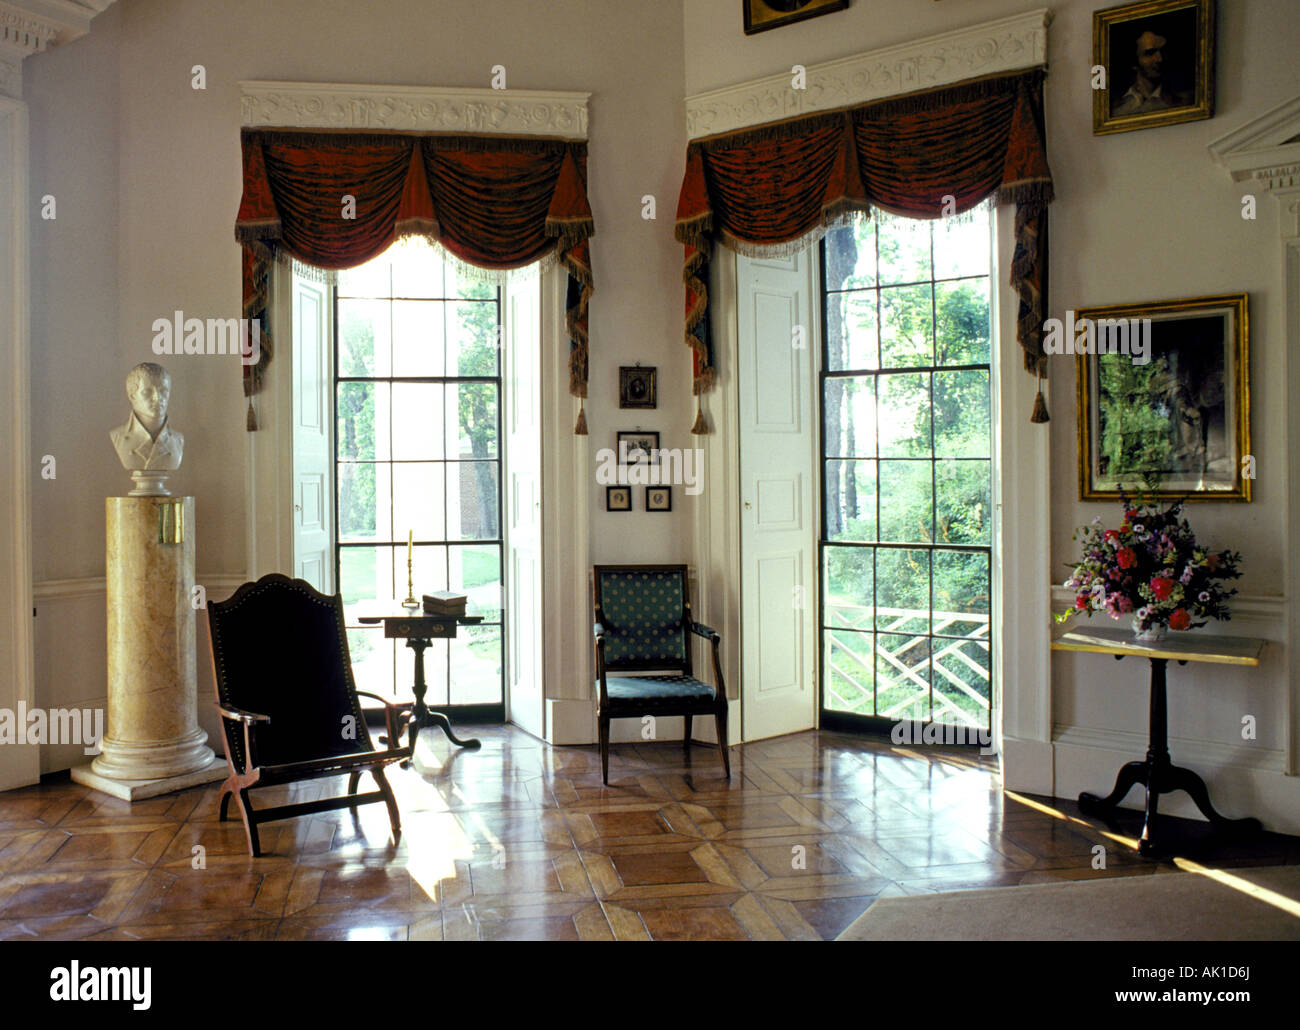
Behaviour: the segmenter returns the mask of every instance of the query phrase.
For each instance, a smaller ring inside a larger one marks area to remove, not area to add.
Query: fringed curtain
[[[243,316],[261,320],[261,360],[245,368],[244,391],[249,400],[248,429],[257,428],[252,398],[261,389],[262,373],[271,356],[267,312],[270,262],[292,260],[330,271],[355,267],[379,255],[400,238],[419,235],[442,246],[456,260],[478,269],[500,272],[550,260],[560,260],[569,276],[566,317],[570,339],[570,394],[587,397],[588,306],[593,289],[588,238],[595,232],[586,192],[586,142],[537,138],[396,133],[366,133],[245,128],[242,133],[243,193],[234,235],[243,246]],[[576,433],[586,433],[585,415],[580,411]]]
[[[1047,279],[1047,206],[1052,198],[1052,180],[1046,156],[1042,95],[1043,69],[989,77],[858,106],[696,140],[689,145],[677,213],[676,237],[685,247],[686,342],[694,354],[693,392],[698,396],[714,386],[714,357],[708,317],[708,265],[717,242],[747,256],[772,257],[799,251],[856,212],[867,213],[877,207],[892,214],[931,219],[968,210],[993,195],[998,203],[1016,203],[1015,248],[1010,281],[1019,298],[1017,333],[1027,371],[1041,378],[1047,369],[1041,342]],[[1048,421],[1040,390],[1036,398],[1033,422]],[[707,432],[701,411],[691,432]]]

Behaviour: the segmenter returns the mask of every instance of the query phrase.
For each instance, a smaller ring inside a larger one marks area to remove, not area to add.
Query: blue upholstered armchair
[[[730,778],[727,738],[727,698],[719,660],[720,636],[715,630],[692,621],[685,565],[598,565],[593,568],[594,578],[596,675],[599,695],[597,712],[603,781],[608,784],[609,726],[611,719],[649,716],[684,716],[684,748],[690,749],[693,716],[714,715],[724,774]],[[692,633],[712,643],[714,686],[693,678],[690,641]],[[653,675],[620,675],[625,672],[649,673]]]

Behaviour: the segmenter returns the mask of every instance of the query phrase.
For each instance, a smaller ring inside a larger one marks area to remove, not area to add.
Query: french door
[[[820,605],[822,725],[937,723],[991,733],[993,716],[993,637],[990,631],[993,556],[992,383],[990,313],[991,226],[988,206],[955,218],[921,221],[883,215],[829,232],[821,245],[822,284]]]

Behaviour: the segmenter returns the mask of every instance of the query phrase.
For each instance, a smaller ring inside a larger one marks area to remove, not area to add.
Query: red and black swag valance
[[[855,213],[876,208],[901,216],[932,219],[969,210],[989,197],[1017,205],[1011,284],[1020,298],[1017,333],[1027,371],[1040,377],[1047,371],[1041,344],[1047,279],[1047,207],[1054,193],[1046,155],[1042,97],[1044,70],[1036,70],[976,79],[945,87],[696,140],[689,145],[676,222],[676,238],[685,245],[686,342],[694,351],[694,391],[697,395],[713,388],[714,360],[707,313],[708,264],[716,242],[753,257],[781,253]],[[1032,420],[1048,421],[1040,392]],[[706,432],[701,415],[692,432]]]
[[[567,319],[570,341],[570,394],[586,398],[588,371],[588,305],[593,290],[588,238],[595,232],[586,190],[586,142],[546,138],[244,128],[242,132],[243,192],[234,234],[243,247],[243,316],[262,320],[262,361],[245,369],[245,394],[250,397],[249,429],[257,428],[250,398],[260,390],[262,372],[269,357],[267,309],[270,262],[291,257],[328,271],[355,267],[377,256],[402,236],[418,235],[440,244],[457,260],[487,270],[519,269],[555,254],[568,272]],[[343,217],[345,195],[355,199],[355,217]],[[578,432],[585,432],[585,419],[580,415]]]

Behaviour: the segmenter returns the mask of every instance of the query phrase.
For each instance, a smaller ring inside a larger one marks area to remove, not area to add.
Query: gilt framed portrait
[[[656,378],[657,368],[638,366],[621,366],[619,370],[619,407],[625,409],[637,409],[641,408],[652,409],[657,407]]]
[[[1093,134],[1099,135],[1157,127],[1213,117],[1214,110],[1215,0],[1146,0],[1093,12]]]
[[[742,0],[744,33],[750,35],[832,12],[847,9],[850,0]]]
[[[1082,501],[1106,501],[1141,492],[1167,500],[1250,502],[1255,469],[1250,437],[1249,340],[1248,294],[1240,293],[1180,300],[1080,309],[1075,327],[1076,337],[1079,496]]]

